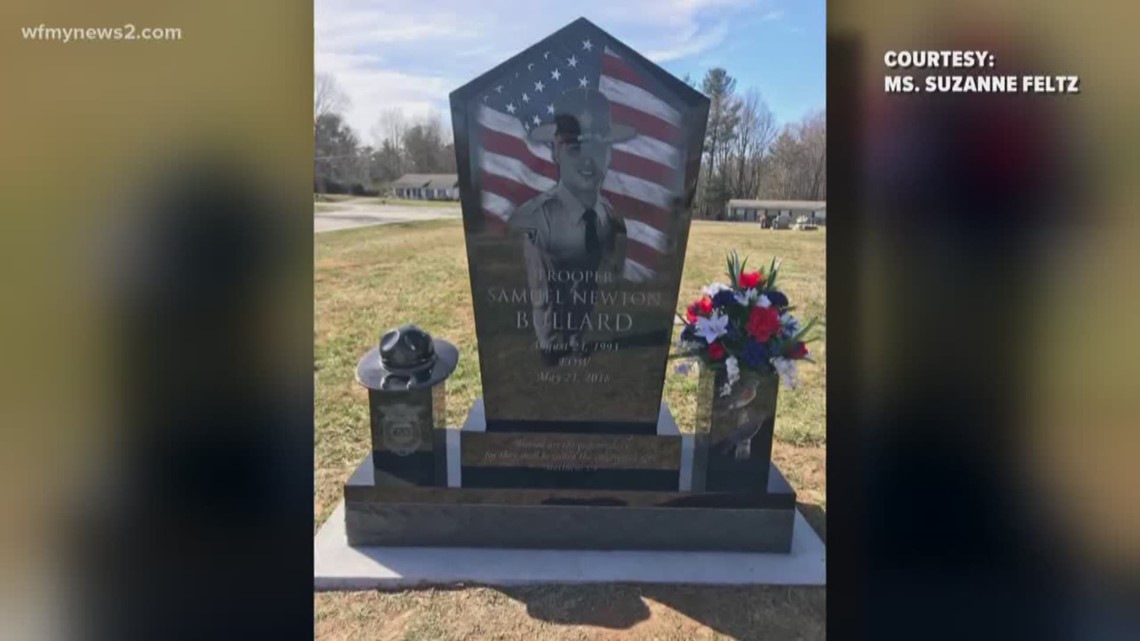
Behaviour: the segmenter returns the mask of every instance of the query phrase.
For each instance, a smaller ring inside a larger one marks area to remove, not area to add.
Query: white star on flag
[[[540,119],[539,116],[535,115],[532,119],[532,122],[536,125],[542,124]]]
[[[533,67],[535,63],[531,62],[532,63],[528,63],[527,67],[528,71],[533,69]]]
[[[550,104],[546,107],[547,113],[552,114],[554,114],[554,108],[552,104]]]
[[[568,60],[568,65],[572,68],[576,68],[578,61],[576,57],[572,55]]]
[[[589,39],[587,39],[583,41],[583,49],[587,51],[592,51],[593,46]]]
[[[545,53],[544,51],[543,57],[544,59],[548,59],[550,54],[550,51],[546,51]]]
[[[535,83],[535,90],[539,92],[541,92],[544,90],[545,86],[542,81],[539,81]]]
[[[556,81],[560,80],[560,76],[561,76],[560,72],[558,69],[554,69],[551,73],[552,78]]]
[[[588,81],[586,77],[581,77],[579,80],[579,86],[582,87],[587,87],[588,85]]]
[[[509,103],[506,108],[509,113],[514,114],[516,110],[516,108],[513,103]]]
[[[496,92],[499,93],[501,93],[503,89],[503,85],[498,85],[496,88]]]
[[[525,102],[529,103],[529,98],[528,94],[524,92],[522,95],[522,99],[524,103]]]

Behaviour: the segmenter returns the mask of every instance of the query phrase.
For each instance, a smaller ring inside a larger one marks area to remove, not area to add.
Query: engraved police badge
[[[417,451],[423,443],[422,429],[423,421],[421,414],[423,409],[414,405],[402,404],[394,404],[379,409],[381,414],[382,432],[382,441],[384,448],[400,456],[407,456]]]

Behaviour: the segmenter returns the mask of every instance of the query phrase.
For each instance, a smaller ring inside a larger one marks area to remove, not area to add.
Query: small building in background
[[[388,185],[388,189],[394,197],[413,200],[459,200],[458,174],[406,174]]]
[[[728,202],[724,219],[737,221],[760,222],[764,227],[788,228],[802,216],[807,216],[810,223],[818,225],[826,225],[826,201],[794,201],[733,199]]]

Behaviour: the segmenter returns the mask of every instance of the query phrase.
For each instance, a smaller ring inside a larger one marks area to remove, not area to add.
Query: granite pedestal
[[[345,510],[342,502],[323,525],[314,539],[314,586],[317,591],[396,589],[436,586],[475,585],[508,586],[552,584],[629,583],[650,584],[823,586],[826,582],[825,546],[800,513],[795,512],[791,550],[786,553],[715,552],[703,551],[610,551],[348,546],[345,529]]]

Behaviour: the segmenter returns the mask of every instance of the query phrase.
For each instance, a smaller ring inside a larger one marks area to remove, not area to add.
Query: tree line
[[[315,87],[314,130],[315,141],[314,192],[319,193],[351,193],[359,195],[375,195],[388,183],[407,173],[456,173],[453,141],[448,127],[444,127],[438,113],[416,119],[408,119],[399,108],[384,111],[370,132],[371,142],[365,144],[344,119],[343,113],[350,107],[349,98],[337,84],[335,78],[328,74],[318,74]]]
[[[686,76],[685,81],[707,95],[711,101],[695,205],[697,216],[717,218],[723,216],[728,200],[736,198],[784,200],[826,200],[826,113],[820,109],[795,122],[779,125],[760,93],[753,89],[738,93],[735,79],[723,68],[709,69],[699,84]],[[405,173],[456,173],[454,149],[450,128],[444,126],[438,114],[409,119],[398,108],[384,111],[370,132],[370,144],[363,143],[357,133],[344,121],[343,113],[349,108],[349,99],[330,74],[319,74],[316,80],[314,119],[315,144],[314,190],[318,193],[373,194]]]
[[[811,113],[797,122],[779,125],[762,96],[754,89],[739,93],[736,80],[725,69],[717,67],[707,71],[699,86],[689,76],[684,79],[711,99],[695,206],[698,215],[705,217],[723,217],[728,200],[737,198],[779,200],[826,200],[826,113],[822,110]]]

